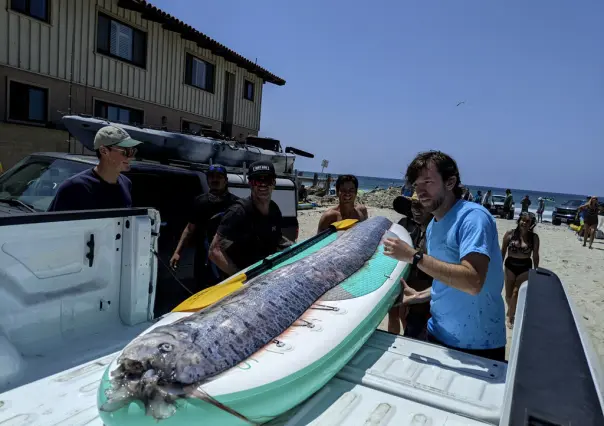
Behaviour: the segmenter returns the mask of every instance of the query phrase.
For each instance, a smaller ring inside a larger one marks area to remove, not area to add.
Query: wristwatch
[[[423,257],[424,253],[422,251],[418,251],[414,254],[413,258],[413,262],[412,263],[414,267],[416,267]]]

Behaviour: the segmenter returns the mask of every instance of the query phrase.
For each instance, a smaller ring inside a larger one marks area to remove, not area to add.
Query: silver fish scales
[[[358,224],[327,246],[293,263],[253,279],[240,289],[211,306],[168,325],[160,326],[134,340],[124,350],[118,359],[118,367],[112,374],[112,388],[105,392],[108,400],[100,409],[113,412],[136,399],[142,400],[147,409],[147,414],[159,419],[170,417],[176,409],[173,403],[210,378],[235,366],[271,342],[293,324],[325,293],[362,268],[375,252],[384,234],[392,224],[386,217],[374,217]]]

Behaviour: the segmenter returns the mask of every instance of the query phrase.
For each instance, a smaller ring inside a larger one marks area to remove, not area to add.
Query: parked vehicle
[[[207,166],[184,162],[165,164],[147,161],[131,161],[131,171],[123,173],[132,180],[133,207],[151,207],[158,210],[162,218],[160,237],[157,251],[160,261],[158,275],[158,295],[155,314],[160,315],[168,311],[190,295],[187,290],[179,285],[174,276],[188,288],[193,288],[194,276],[194,251],[190,248],[183,251],[178,269],[174,272],[168,268],[170,258],[188,221],[188,215],[195,197],[209,190],[203,169]],[[46,211],[53,199],[59,185],[66,179],[97,164],[97,156],[77,155],[62,153],[36,153],[26,157],[0,177],[0,215],[19,215]],[[272,198],[280,207],[283,217],[284,236],[295,242],[298,236],[297,203],[297,193],[294,176],[280,175]],[[247,197],[251,193],[243,170],[228,167],[229,191],[240,197]]]
[[[561,223],[574,224],[579,225],[580,222],[577,216],[578,209],[583,203],[584,205],[585,200],[573,199],[575,200],[569,200],[555,207],[554,208],[552,214],[552,225],[560,225]]]
[[[157,210],[137,208],[99,211],[17,214],[0,217],[0,293],[0,424],[103,426],[98,414],[97,398],[102,376],[122,348],[156,321],[152,308],[156,294],[158,262],[151,252],[156,250],[162,220]],[[300,426],[312,424],[352,426],[361,424],[457,426],[575,424],[583,426],[604,425],[601,366],[585,332],[580,317],[560,280],[550,270],[532,270],[519,292],[517,322],[514,328],[508,364],[494,361],[381,331],[374,331],[342,370],[329,372],[334,377],[310,398],[277,418],[271,425]],[[273,344],[274,350],[289,350],[286,336],[284,345]],[[316,327],[317,339],[323,338],[324,328]],[[245,362],[240,369],[254,368],[252,363]],[[350,312],[343,309],[337,315],[346,315]],[[149,417],[148,425],[159,424]]]
[[[493,215],[498,216],[502,216],[503,218],[504,213],[503,208],[506,195],[494,194],[492,197],[493,203],[491,206],[490,211]],[[511,208],[506,219],[512,219],[514,215],[514,211],[515,207],[514,201],[512,201]]]

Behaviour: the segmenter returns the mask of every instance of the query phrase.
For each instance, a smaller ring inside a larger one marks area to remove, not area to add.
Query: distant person
[[[194,277],[199,291],[216,284],[226,278],[214,264],[209,261],[208,250],[224,214],[229,207],[240,198],[228,191],[228,176],[225,166],[215,164],[210,166],[206,174],[210,192],[201,195],[196,198],[186,227],[183,231],[179,242],[170,261],[171,268],[177,268],[181,255],[182,250],[191,240],[195,240]]]
[[[430,305],[429,301],[410,305],[402,302],[394,305],[388,313],[388,331],[395,334],[400,334],[401,321],[404,328],[404,336],[419,339],[425,340],[427,331],[427,323],[430,317]],[[398,223],[408,231],[415,248],[425,252],[425,233],[428,225],[432,219],[432,215],[424,209],[414,192],[411,197],[398,196],[393,202],[393,207],[396,212],[405,216]],[[416,266],[411,266],[407,280],[401,279],[402,290],[401,298],[410,292],[420,292],[430,288],[432,284],[432,278]]]
[[[493,204],[492,191],[490,190],[489,189],[485,195],[484,195],[481,204],[482,202],[483,207],[485,207],[490,213],[490,210]]]
[[[368,217],[368,212],[366,206],[362,205],[355,205],[358,191],[358,181],[356,177],[352,175],[340,175],[337,180],[335,185],[336,189],[336,194],[338,198],[338,205],[329,209],[324,212],[319,221],[317,233],[328,228],[332,223],[347,219],[356,219],[360,221],[365,221]]]
[[[305,185],[302,184],[299,191],[298,196],[299,194],[299,202],[306,202],[308,198],[308,194]]]
[[[522,212],[517,221],[517,227],[505,233],[503,239],[501,251],[502,258],[505,259],[505,283],[506,301],[508,306],[507,321],[507,327],[512,328],[514,323],[518,292],[521,284],[527,281],[529,272],[531,268],[538,268],[539,264],[539,253],[540,241],[538,235],[532,231],[536,225],[536,219],[534,214],[526,212]]]
[[[584,239],[583,246],[585,247],[589,237],[589,248],[592,249],[593,242],[596,232],[598,224],[598,214],[599,210],[598,199],[592,196],[588,202],[579,207],[579,211],[583,212],[584,216]]]
[[[464,187],[463,189],[463,193],[462,198],[463,199],[466,201],[472,201],[473,199],[473,197],[469,188]]]
[[[482,195],[482,191],[480,190],[478,190],[475,197],[474,198],[474,202],[475,202],[481,205],[483,196]]]
[[[271,198],[276,182],[276,174],[272,162],[258,161],[251,164],[249,168],[248,177],[251,193],[250,197],[237,200],[225,213],[210,246],[209,253],[209,259],[228,276],[230,276],[276,252],[292,245],[292,242],[283,236],[281,227],[282,215],[278,205]]]
[[[504,218],[510,220],[508,219],[513,219],[514,216],[514,212],[512,207],[513,203],[513,197],[512,193],[510,189],[506,189],[505,194],[506,192],[506,195],[504,201],[503,208]]]
[[[538,200],[538,206],[536,211],[537,215],[537,221],[538,223],[542,223],[543,221],[543,215],[545,208],[545,201],[543,197],[539,197]]]
[[[431,317],[428,322],[427,340],[440,345],[498,361],[505,361],[506,332],[504,303],[501,295],[504,281],[502,261],[495,218],[480,205],[461,200],[460,179],[456,162],[449,156],[441,152],[431,151],[421,153],[411,162],[406,173],[407,180],[415,186],[420,201],[424,208],[435,216],[426,230],[426,244],[428,253],[415,249],[401,239],[387,238],[384,243],[384,254],[413,265],[434,278],[431,288],[420,292],[409,289],[403,296],[404,303],[409,304],[431,301]]]
[[[136,155],[136,147],[142,142],[132,139],[126,131],[116,126],[105,126],[96,133],[94,140],[94,147],[99,163],[94,167],[79,173],[67,179],[60,185],[54,198],[47,211],[63,211],[109,209],[128,208],[132,207],[131,181],[121,173],[130,170],[130,159]]]
[[[527,212],[529,211],[529,207],[531,204],[531,200],[529,199],[529,195],[525,195],[521,202],[521,213],[523,212]]]

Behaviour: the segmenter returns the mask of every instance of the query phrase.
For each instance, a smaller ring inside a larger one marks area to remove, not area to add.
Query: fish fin
[[[129,405],[129,404],[136,399],[133,397],[128,397],[124,398],[116,398],[108,399],[100,408],[101,411],[108,412],[113,412],[118,410]]]
[[[157,421],[166,419],[170,417],[175,414],[176,410],[176,406],[174,404],[167,401],[159,395],[157,395],[145,404],[146,410],[146,415],[150,415]]]
[[[252,425],[258,425],[258,423],[254,422],[243,415],[218,401],[200,388],[198,385],[191,385],[184,388],[188,396],[194,398],[199,399],[212,405]]]

